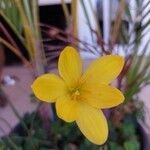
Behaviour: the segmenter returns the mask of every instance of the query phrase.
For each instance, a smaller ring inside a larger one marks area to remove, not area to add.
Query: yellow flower
[[[48,73],[41,76],[37,78],[34,82],[32,86],[34,93],[39,99],[48,102],[56,102],[56,110],[59,117],[67,122],[71,122],[75,121],[83,134],[92,142],[96,144],[103,144],[107,140],[108,134],[108,128],[106,119],[103,113],[100,109],[113,107],[123,102],[124,98],[123,94],[117,89],[109,84],[118,76],[122,69],[124,64],[124,60],[122,57],[115,55],[109,55],[99,58],[92,62],[84,74],[82,72],[82,61],[77,51],[72,47],[67,46],[61,53],[59,58],[58,67],[60,76],[56,76],[55,74]]]

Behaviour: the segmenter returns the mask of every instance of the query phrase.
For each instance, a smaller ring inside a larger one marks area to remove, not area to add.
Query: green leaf
[[[132,123],[128,124],[130,123],[125,123],[123,124],[121,129],[122,129],[123,136],[126,138],[128,138],[135,135],[136,131],[135,133],[135,128],[134,124],[130,124]]]
[[[109,144],[110,150],[123,150],[123,148],[116,142],[110,142]]]
[[[3,0],[3,1],[1,0],[0,3],[1,14],[2,12],[7,18],[11,23],[15,29],[20,35],[21,33],[21,27],[20,16],[17,8],[13,0],[6,0],[8,1]]]
[[[140,144],[137,140],[133,139],[135,140],[130,140],[124,143],[124,146],[125,150],[140,150]]]
[[[133,96],[140,91],[140,90],[139,86],[135,84],[134,86],[133,84],[133,86],[129,88],[130,87],[127,88],[124,95],[125,95],[125,101],[127,102],[131,100],[132,98],[133,100]]]
[[[0,150],[6,150],[6,146],[4,142],[0,139]]]
[[[34,150],[39,148],[39,144],[38,140],[31,138],[33,137],[28,137],[28,139],[27,137],[25,141],[24,148],[26,150]]]

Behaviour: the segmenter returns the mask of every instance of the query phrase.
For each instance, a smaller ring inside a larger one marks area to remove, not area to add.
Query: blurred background
[[[0,0],[0,150],[87,150],[150,150],[150,0]],[[120,75],[116,80],[114,84],[118,88],[125,94],[125,102],[117,107],[111,109],[103,110],[107,118],[109,125],[109,137],[106,143],[101,146],[94,145],[84,138],[74,123],[67,124],[57,117],[55,111],[54,106],[37,100],[33,94],[30,86],[36,77],[44,73],[51,72],[57,73],[57,61],[60,53],[67,44],[75,47],[80,53],[84,63],[85,69],[91,61],[101,56],[111,54],[118,54],[125,57],[125,65]]]

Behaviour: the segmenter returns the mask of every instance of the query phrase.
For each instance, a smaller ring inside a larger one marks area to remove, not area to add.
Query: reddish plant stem
[[[16,43],[13,39],[5,28],[3,24],[1,22],[0,25],[0,29],[2,30],[6,37],[13,45],[15,47],[18,49],[19,49]]]

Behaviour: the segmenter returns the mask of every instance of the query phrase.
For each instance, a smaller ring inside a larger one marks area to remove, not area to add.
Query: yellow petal
[[[108,135],[108,127],[107,122],[105,116],[104,116],[102,111],[88,105],[82,103],[80,111],[80,114],[77,120],[76,119],[77,124],[79,127],[81,131],[89,141],[94,142],[92,143],[97,144],[99,145],[104,144],[107,139]]]
[[[68,122],[72,122],[76,120],[78,116],[79,112],[79,106],[77,101],[76,100],[72,100],[69,96],[65,96],[60,98],[56,101],[56,110],[58,117],[59,117],[65,121]]]
[[[98,108],[110,108],[116,106],[120,104],[124,101],[124,97],[122,93],[120,92],[122,91],[120,91],[114,87],[107,85],[100,84],[96,83],[98,84],[88,84],[88,86],[83,86],[81,91],[81,95],[82,99],[85,103],[87,103],[92,106]]]
[[[41,100],[48,102],[54,102],[58,97],[62,96],[66,92],[65,85],[62,79],[61,79],[57,76],[53,74],[45,74],[39,77],[34,81],[32,85],[32,89],[36,97],[40,99]]]
[[[59,72],[61,76],[69,85],[73,83],[76,83],[79,79],[81,75],[82,71],[82,63],[79,53],[72,47],[67,46],[61,53],[60,55],[58,64]]]
[[[94,84],[95,83],[103,83],[108,84],[118,76],[122,69],[124,64],[124,60],[123,57],[115,55],[107,55],[105,56],[104,56],[95,60],[89,67],[83,76],[82,79],[83,82],[89,83],[89,82]]]

